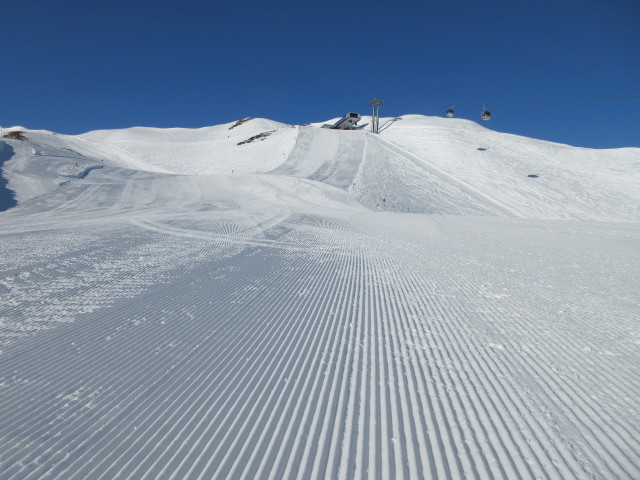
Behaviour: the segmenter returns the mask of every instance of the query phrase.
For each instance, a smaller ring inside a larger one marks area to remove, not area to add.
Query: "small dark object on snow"
[[[18,140],[26,141],[28,139],[24,136],[24,132],[20,131],[13,131],[4,135],[4,138],[8,138]]]
[[[537,178],[540,176],[537,174],[529,174],[528,177],[531,178]]]
[[[488,148],[480,147],[476,149],[479,151],[484,151],[488,150]]]

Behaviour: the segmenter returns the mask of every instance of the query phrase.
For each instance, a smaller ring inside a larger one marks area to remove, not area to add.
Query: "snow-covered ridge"
[[[295,129],[291,126],[265,119],[256,118],[245,122],[234,128],[236,122],[197,129],[172,128],[166,129],[139,127],[121,130],[104,130],[89,132],[79,136],[80,138],[117,147],[130,153],[149,163],[177,173],[194,174],[262,173],[271,170],[281,163],[294,145],[296,133]],[[253,142],[242,145],[237,145],[265,132],[270,132],[269,142]]]
[[[632,221],[640,220],[640,148],[598,150],[575,147],[495,132],[468,120],[407,115],[402,117],[381,119],[381,134],[373,135],[367,132],[368,117],[364,117],[355,131],[335,131],[309,126],[293,126],[258,118],[198,129],[138,127],[120,130],[99,130],[76,136],[59,135],[49,132],[27,130],[29,142],[9,141],[16,150],[14,159],[5,163],[5,174],[19,201],[43,194],[59,185],[57,175],[77,175],[94,164],[135,170],[193,175],[230,175],[264,173],[310,179],[345,190],[367,208],[409,213],[504,216],[526,218]]]
[[[134,129],[84,134],[85,138],[100,139],[131,152],[153,164],[184,173],[272,172],[319,180],[348,190],[368,207],[403,212],[486,215],[504,215],[522,217],[633,221],[640,218],[640,149],[592,150],[495,132],[469,120],[407,115],[402,117],[381,119],[381,135],[373,136],[365,132],[370,117],[363,117],[359,129],[351,132],[326,131],[313,128],[325,122],[295,129],[264,119],[255,119],[229,131],[230,124],[194,130],[174,129]],[[259,133],[275,131],[267,140],[238,149],[237,143]]]

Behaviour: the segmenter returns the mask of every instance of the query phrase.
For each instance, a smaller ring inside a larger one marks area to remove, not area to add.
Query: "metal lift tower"
[[[368,105],[371,105],[373,110],[372,118],[371,131],[373,133],[379,133],[379,113],[380,105],[387,103],[385,100],[378,98],[372,98],[368,103]]]

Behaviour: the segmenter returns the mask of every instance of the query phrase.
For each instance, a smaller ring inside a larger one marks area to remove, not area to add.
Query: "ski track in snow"
[[[381,136],[307,128],[290,129],[266,120],[251,120],[230,131],[228,125],[198,129],[106,131],[71,137],[28,131],[29,142],[10,141],[11,151],[3,159],[9,189],[16,188],[19,205],[0,216],[0,480],[65,479],[436,479],[640,478],[640,294],[640,237],[633,189],[611,193],[610,186],[629,183],[620,172],[633,165],[635,150],[608,153],[610,162],[582,184],[598,187],[563,207],[579,154],[597,160],[596,152],[575,150],[561,157],[568,147],[491,133],[468,124],[410,117],[386,124]],[[513,173],[541,163],[558,174],[547,183],[485,178],[491,161]],[[237,146],[237,142],[269,128],[281,129],[262,143]],[[619,198],[626,199],[613,217],[621,223],[597,220],[614,214]],[[541,155],[568,160],[557,169]],[[167,167],[180,171],[215,175],[170,175]],[[468,155],[476,163],[461,172]],[[400,214],[396,212],[445,213],[449,215]],[[193,158],[174,157],[185,148]],[[493,138],[492,148],[476,148]],[[271,175],[248,175],[258,169]]]
[[[635,478],[639,473],[637,457],[638,374],[606,355],[606,341],[615,342],[618,355],[634,357],[638,345],[618,338],[637,322],[637,305],[602,301],[625,283],[604,284],[598,300],[591,291],[555,324],[539,313],[566,306],[568,295],[581,295],[579,284],[570,289],[564,276],[576,258],[554,266],[556,274],[539,275],[544,284],[528,268],[496,277],[483,270],[504,268],[499,262],[487,262],[483,268],[467,268],[474,260],[461,256],[477,242],[479,250],[491,244],[441,216],[439,221],[459,243],[454,246],[436,235],[422,240],[406,233],[390,234],[368,227],[367,214],[341,220],[314,215],[277,215],[253,223],[213,222],[205,215],[184,218],[149,216],[81,236],[72,228],[40,235],[34,233],[30,275],[18,274],[10,287],[15,305],[4,304],[3,318],[17,318],[40,335],[29,335],[3,325],[2,379],[0,420],[0,477],[9,479],[58,478],[532,478]],[[536,242],[514,251],[488,252],[507,265]],[[594,332],[589,354],[576,340],[584,328]],[[604,274],[613,259],[594,259],[590,267]],[[539,264],[548,249],[541,248],[526,261]],[[535,299],[538,313],[526,309],[527,298]],[[46,319],[75,321],[55,328]],[[38,245],[60,245],[38,256]],[[486,278],[503,278],[504,285],[488,285]],[[144,252],[145,268],[135,263]],[[56,296],[54,305],[39,299]],[[97,249],[102,262],[90,259]],[[418,254],[426,247],[433,255]]]

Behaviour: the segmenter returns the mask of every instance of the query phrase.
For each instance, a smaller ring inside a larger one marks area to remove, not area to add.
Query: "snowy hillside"
[[[494,132],[467,120],[408,115],[404,117],[381,119],[381,135],[368,135],[364,130],[348,132],[321,129],[316,126],[293,128],[264,119],[253,119],[233,128],[234,123],[194,130],[137,128],[124,130],[91,132],[80,137],[121,149],[149,164],[179,173],[194,174],[265,173],[302,177],[320,181],[347,190],[364,205],[373,208],[384,206],[387,210],[400,212],[506,216],[528,218],[634,221],[640,218],[640,154],[638,149],[597,150],[574,147]],[[267,132],[269,136],[242,145],[237,144]]]
[[[453,177],[463,190],[480,193],[502,207],[503,211],[514,216],[527,218],[588,219],[602,220],[637,221],[640,217],[640,149],[634,148],[603,150],[580,148],[495,132],[468,120],[427,117],[412,115],[399,118],[376,138],[389,142],[394,154],[403,153],[416,160],[422,160],[437,178]]]
[[[640,149],[590,150],[498,133],[469,121],[409,115],[381,121],[381,132],[339,131],[253,119],[193,130],[140,128],[90,132],[76,137],[15,127],[25,138],[0,138],[0,208],[0,347],[0,479],[279,479],[640,478]]]
[[[294,145],[297,132],[290,126],[264,119],[252,119],[216,126],[197,129],[183,129],[179,128],[163,129],[138,127],[124,130],[107,130],[90,132],[79,137],[87,140],[116,147],[134,155],[152,165],[160,166],[176,173],[195,174],[261,173],[271,170],[279,165]],[[261,134],[269,134],[262,138],[250,140]]]

